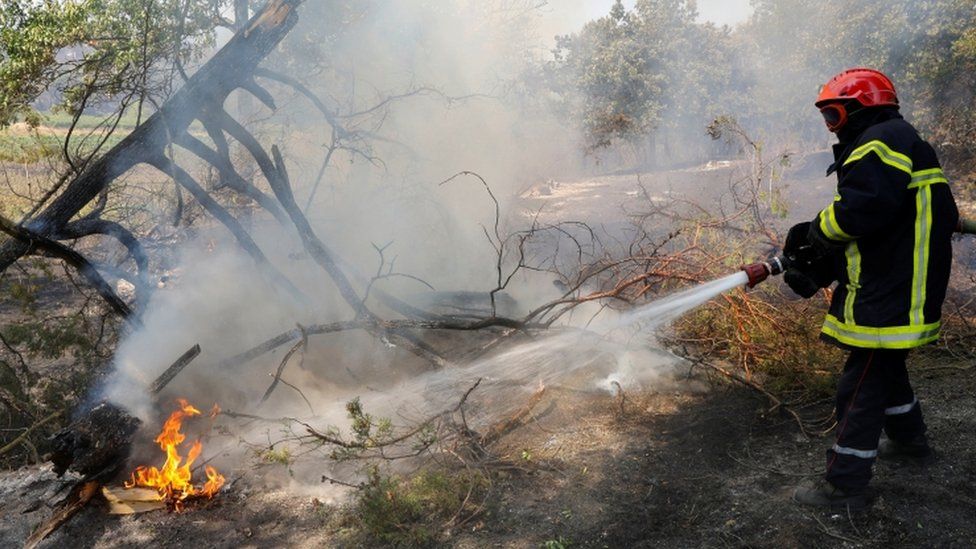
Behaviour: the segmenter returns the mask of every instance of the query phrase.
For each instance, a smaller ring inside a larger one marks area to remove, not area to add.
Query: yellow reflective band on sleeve
[[[931,199],[932,191],[929,185],[918,188],[916,195],[916,214],[914,234],[913,267],[911,302],[909,313],[909,321],[911,325],[919,325],[924,324],[924,307],[926,296],[926,290],[929,258],[932,217]]]
[[[911,182],[908,187],[909,189],[922,187],[934,184],[943,183],[948,183],[942,168],[935,168],[913,172]]]
[[[843,322],[828,313],[821,331],[826,335],[844,344],[855,347],[864,348],[907,349],[917,347],[937,340],[940,332],[941,322],[935,322],[930,324],[910,326],[880,327],[867,327]]]
[[[861,272],[861,256],[856,242],[850,242],[847,246],[845,252],[847,268],[848,283],[846,284],[847,294],[845,301],[844,316],[846,323],[851,324],[855,324],[854,313],[854,305],[857,291],[860,287],[859,279]]]
[[[834,204],[831,204],[819,214],[820,221],[819,226],[822,233],[828,238],[835,241],[841,241],[843,242],[853,240],[853,237],[841,229],[837,221],[834,210]]]
[[[895,151],[879,140],[872,140],[854,150],[844,162],[844,167],[863,158],[872,152],[876,154],[883,163],[905,172],[911,176],[913,164],[912,160],[907,156]]]

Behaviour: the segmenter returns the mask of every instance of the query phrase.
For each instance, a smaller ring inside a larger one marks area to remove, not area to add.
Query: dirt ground
[[[974,477],[976,473],[976,399],[972,366],[916,359],[912,369],[939,460],[927,467],[876,465],[874,484],[880,496],[870,511],[854,514],[807,510],[791,503],[791,491],[801,480],[818,478],[831,435],[806,438],[787,415],[766,413],[766,403],[749,389],[695,380],[668,392],[626,395],[622,413],[619,400],[607,394],[551,389],[533,421],[505,440],[498,457],[521,465],[497,472],[485,511],[458,531],[445,533],[439,546],[464,547],[970,547],[976,544]],[[178,515],[161,511],[126,517],[108,516],[100,504],[92,504],[53,535],[42,547],[135,547],[139,546],[280,547],[361,546],[362,537],[352,543],[344,529],[350,508],[311,495],[261,488],[260,473],[245,470],[232,473],[230,485],[214,500]],[[46,467],[22,469],[0,475],[0,547],[19,546],[35,525],[49,515],[47,504],[61,485]],[[829,402],[806,413],[829,411]]]
[[[685,366],[676,371],[677,385],[627,392],[622,409],[619,399],[605,392],[550,387],[532,420],[494,448],[498,458],[514,465],[497,471],[483,511],[458,530],[442,532],[438,546],[463,548],[668,547],[976,547],[976,393],[976,374],[970,363],[919,355],[912,359],[913,376],[939,459],[927,468],[876,465],[874,484],[880,495],[872,509],[856,514],[813,511],[793,505],[790,493],[799,482],[819,478],[831,433],[803,436],[790,416],[768,410],[768,403],[750,389],[707,378],[700,368],[690,374]],[[124,517],[108,516],[102,504],[93,503],[54,533],[41,547],[344,547],[359,547],[369,543],[350,531],[350,505],[333,490],[334,500],[311,491],[265,487],[265,472],[244,465],[228,474],[229,484],[215,499],[177,515],[162,511]],[[56,479],[47,465],[0,473],[0,547],[20,547],[33,529],[50,515],[50,506],[63,496],[67,481]],[[526,192],[528,204],[550,203],[554,212],[574,211],[580,219],[607,220],[622,213],[608,206],[639,195],[646,179],[622,175],[566,183],[550,182]],[[707,196],[722,190],[730,175],[729,166],[721,166],[667,173],[651,191],[653,196]],[[798,164],[792,182],[790,217],[805,218],[821,197],[830,197],[832,181],[821,178],[817,162]],[[830,401],[801,412],[814,418],[830,414]]]
[[[459,546],[535,547],[547,540],[560,540],[577,547],[972,547],[976,540],[974,481],[973,372],[968,365],[917,364],[914,378],[940,460],[925,469],[876,465],[874,484],[881,495],[870,511],[852,515],[808,510],[791,503],[792,489],[802,481],[819,477],[831,435],[807,439],[792,420],[778,414],[764,415],[766,404],[742,388],[716,387],[701,393],[638,395],[621,417],[606,399],[579,402],[586,412],[540,421],[538,435],[548,446],[571,448],[552,457],[556,468],[514,478],[506,485],[498,516],[483,533],[469,535]]]

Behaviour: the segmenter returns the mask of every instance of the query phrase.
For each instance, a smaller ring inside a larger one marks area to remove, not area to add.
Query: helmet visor
[[[844,126],[848,118],[847,111],[843,104],[837,103],[824,105],[820,110],[828,129],[832,132],[835,132]]]

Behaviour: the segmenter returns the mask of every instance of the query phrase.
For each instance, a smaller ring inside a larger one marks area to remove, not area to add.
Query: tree
[[[224,3],[220,0],[102,0],[60,1],[39,3],[28,0],[11,0],[0,7],[0,74],[0,127],[22,118],[35,123],[39,117],[30,104],[43,92],[56,92],[61,108],[72,114],[79,114],[91,106],[113,104],[121,111],[130,104],[140,107],[144,101],[157,103],[170,92],[174,83],[171,73],[196,60],[213,46],[215,23]]]
[[[594,149],[608,146],[616,139],[639,138],[658,124],[662,105],[665,79],[660,62],[663,57],[659,42],[647,39],[638,16],[626,11],[621,1],[617,0],[609,15],[586,24],[578,35],[558,37],[555,53],[555,70],[569,75],[570,89],[561,91],[579,96],[576,112],[589,138],[589,148]]]
[[[649,159],[657,155],[656,144],[662,142],[668,159],[689,157],[687,145],[683,156],[672,144],[687,135],[690,126],[698,136],[711,118],[719,114],[728,97],[721,91],[728,86],[731,74],[731,35],[729,29],[696,22],[697,14],[694,3],[684,0],[639,0],[629,12],[620,1],[616,2],[608,15],[586,24],[579,33],[558,38],[549,77],[556,91],[571,98],[574,113],[589,138],[588,148],[592,150],[609,147],[618,139],[647,149]]]

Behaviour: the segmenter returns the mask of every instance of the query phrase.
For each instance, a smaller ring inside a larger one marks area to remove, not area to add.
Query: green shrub
[[[423,470],[408,478],[398,475],[384,475],[374,465],[369,471],[367,483],[362,487],[357,506],[357,514],[363,530],[378,541],[395,545],[422,546],[436,542],[447,524],[453,519],[469,517],[476,509],[476,502],[482,501],[488,487],[488,480],[482,473],[468,470],[453,472],[438,470]]]

